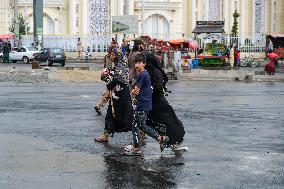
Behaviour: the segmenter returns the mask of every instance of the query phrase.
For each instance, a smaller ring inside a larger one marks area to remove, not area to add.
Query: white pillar
[[[111,7],[110,5],[111,9],[111,16],[115,16],[116,15],[115,12],[116,8],[115,7],[116,1],[114,0],[109,1],[111,2]]]
[[[158,15],[158,38],[162,39],[161,38],[161,37],[163,33],[163,17],[160,15]]]
[[[134,0],[128,0],[128,14],[130,15],[134,15]]]
[[[143,36],[145,31],[145,30],[144,26],[145,27],[144,23],[145,25],[144,21],[145,23],[144,19],[146,18],[144,18],[145,6],[145,2],[146,1],[142,0],[142,6],[141,21],[142,22],[141,25],[142,23],[141,28],[141,32]]]
[[[70,0],[68,1],[69,3],[69,34],[76,34],[76,0]]]
[[[246,3],[248,2],[246,1],[242,1],[240,2],[241,4],[241,8],[240,12],[241,10],[240,14],[241,16],[239,17],[241,17],[240,21],[241,19],[240,24],[241,28],[240,29],[242,35],[245,34],[246,28],[246,22],[248,18],[247,17],[247,13],[246,15],[247,9],[245,8],[247,8],[245,4]]]
[[[209,1],[208,0],[204,0],[204,12],[205,10],[204,14],[205,12],[204,16],[205,20],[209,20],[208,14],[209,12],[209,8],[208,7]]]
[[[82,34],[85,35],[88,33],[88,19],[89,21],[88,16],[88,0],[82,0],[82,7],[81,11],[82,11],[81,13],[82,17],[81,21],[82,19]]]
[[[196,8],[197,4],[196,6],[196,0],[192,0],[192,8],[191,12],[192,22],[192,27],[191,25],[192,31],[195,27],[197,18],[196,17],[196,10],[197,12]]]
[[[256,16],[255,18],[256,14],[256,9],[255,2],[256,4],[255,0],[252,2],[252,13],[253,11],[252,18],[252,34],[254,37],[255,33],[255,28],[256,30],[255,26],[256,28],[255,22],[256,24]]]
[[[117,14],[118,16],[122,16],[123,14],[123,8],[124,8],[123,4],[123,0],[116,0],[117,2],[117,8],[116,6],[117,10]]]
[[[230,18],[229,16],[230,20],[230,24],[231,23],[229,27],[230,29],[230,34],[231,32],[231,27],[232,29],[234,19],[233,16],[234,10],[235,12],[234,0],[231,0],[230,4],[231,2],[231,9],[229,10],[232,10],[228,12],[230,12]],[[238,13],[240,13],[240,11],[238,7],[237,8]]]
[[[147,35],[152,33],[152,17],[150,17],[145,20],[147,26],[145,31]]]
[[[223,16],[225,17],[221,18],[225,21],[224,29],[225,27],[225,32],[228,33],[226,32],[230,32],[229,27],[230,18],[228,14],[230,11],[229,12],[228,0],[225,0],[223,6]]]

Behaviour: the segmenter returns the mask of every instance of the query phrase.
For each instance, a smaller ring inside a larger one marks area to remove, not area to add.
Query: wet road
[[[123,146],[131,142],[131,133],[115,134],[108,144],[98,144],[93,142],[93,138],[103,132],[104,117],[95,115],[93,106],[104,88],[103,83],[99,82],[92,85],[75,84],[55,85],[39,84],[35,85],[27,84],[0,83],[0,188],[35,189],[41,188],[45,189],[80,188],[85,189],[108,188],[181,188],[212,189],[248,188],[279,189],[284,188],[284,83],[257,83],[175,81],[170,83],[167,87],[174,92],[167,98],[184,124],[186,132],[184,146],[189,146],[189,151],[182,154],[175,154],[169,150],[160,153],[158,144],[148,137],[143,157],[128,157],[121,155]]]

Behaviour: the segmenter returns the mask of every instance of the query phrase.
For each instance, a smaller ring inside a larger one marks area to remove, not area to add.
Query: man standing
[[[7,43],[9,50],[10,53],[12,49],[12,46],[9,40],[8,39]]]
[[[235,55],[233,46],[231,46],[230,49],[230,60],[229,58],[231,68],[235,67],[234,66],[234,57]]]
[[[1,38],[0,40],[0,52],[4,51],[3,50],[3,47],[4,43]]]
[[[80,38],[78,38],[77,45],[78,58],[80,58],[81,60],[82,56],[83,46],[80,40]]]
[[[175,78],[177,79],[178,77],[179,72],[181,68],[181,62],[180,64],[181,60],[181,52],[177,49],[179,48],[175,48],[173,58],[174,68],[173,72],[175,73],[173,73]]]
[[[10,53],[8,44],[7,43],[6,41],[3,46],[3,62],[5,63],[9,63],[9,53]]]

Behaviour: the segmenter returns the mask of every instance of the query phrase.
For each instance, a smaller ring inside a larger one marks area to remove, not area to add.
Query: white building
[[[233,22],[233,13],[236,9],[241,15],[239,19],[239,33],[250,35],[257,33],[284,33],[284,0],[144,0],[144,14],[142,14],[142,0],[44,0],[44,34],[57,35],[87,35],[96,32],[106,32],[101,30],[110,23],[110,15],[114,16],[123,15],[138,15],[138,33],[142,33],[142,28],[144,34],[150,34],[154,36],[180,35],[183,34],[190,35],[195,26],[197,20],[221,20],[225,21],[225,31],[230,34]],[[0,33],[9,33],[9,25],[13,17],[13,0],[1,0],[0,9]],[[19,12],[23,14],[27,21],[27,25],[31,27],[30,32],[33,32],[32,5],[32,0],[18,0],[19,4]],[[98,15],[98,6],[100,10],[105,10],[104,14]],[[142,20],[144,21],[144,27],[142,27]]]

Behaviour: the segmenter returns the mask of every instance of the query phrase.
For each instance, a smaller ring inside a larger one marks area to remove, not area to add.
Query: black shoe
[[[100,109],[101,108],[99,108],[96,106],[94,107],[96,112],[97,112],[98,115],[102,115],[102,113]]]

